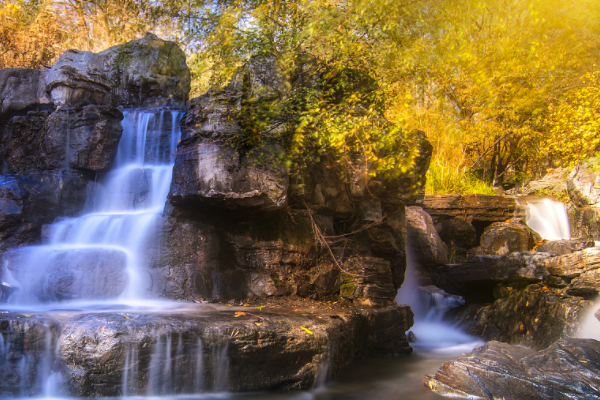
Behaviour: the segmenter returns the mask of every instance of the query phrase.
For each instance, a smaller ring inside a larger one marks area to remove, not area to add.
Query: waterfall
[[[96,190],[89,202],[89,212],[75,218],[64,218],[49,225],[44,245],[27,247],[11,251],[5,258],[6,266],[22,289],[10,299],[13,304],[33,304],[41,302],[72,301],[134,301],[145,297],[149,284],[149,275],[144,272],[147,267],[146,250],[152,246],[169,189],[177,144],[180,138],[179,121],[182,115],[180,110],[161,108],[125,110],[122,124],[124,129],[118,148],[113,169],[102,177],[96,186]]]
[[[536,200],[527,200],[527,213],[526,222],[529,227],[539,233],[542,238],[548,240],[555,240],[570,239],[571,235],[569,221],[567,211],[565,205],[561,202],[547,198]]]
[[[410,345],[419,350],[453,353],[457,351],[469,351],[485,343],[465,333],[457,327],[442,320],[445,313],[448,309],[464,304],[460,298],[439,293],[430,293],[422,288],[418,287],[415,271],[417,267],[415,258],[412,254],[410,245],[407,237],[407,267],[404,280],[396,298],[397,304],[406,304],[410,306],[415,316],[415,322],[411,330],[416,340]]]

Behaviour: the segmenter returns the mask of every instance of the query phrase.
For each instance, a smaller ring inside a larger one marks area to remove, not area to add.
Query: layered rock
[[[38,70],[19,68],[0,69],[0,116],[8,115],[30,111],[39,111],[39,108],[49,105],[50,101],[49,97],[46,91],[45,78],[48,72],[46,69]]]
[[[537,247],[537,251],[542,252],[558,255],[570,254],[588,248],[595,246],[594,241],[587,239],[572,239],[570,240],[561,240],[549,241],[542,244]]]
[[[460,218],[470,222],[474,221],[487,222],[502,222],[514,217],[525,217],[525,209],[519,207],[517,201],[513,198],[501,196],[479,195],[464,195],[450,194],[448,195],[433,195],[425,196],[422,205],[423,209],[432,216],[435,223],[441,220],[451,218]]]
[[[29,320],[17,314],[7,314],[0,318],[0,331],[12,352],[0,366],[5,380],[1,386],[2,395],[41,394],[41,387],[34,378],[37,369],[34,362],[23,364],[22,359],[46,363],[55,371],[61,371],[64,395],[90,397],[144,394],[150,392],[158,394],[171,394],[228,391],[285,390],[310,388],[319,375],[334,373],[358,356],[406,354],[411,352],[404,333],[412,323],[412,314],[408,306],[395,306],[369,311],[323,311],[303,309],[290,310],[195,306],[190,306],[186,309],[167,313],[137,312],[63,313],[62,319],[55,322],[42,313]],[[53,335],[47,340],[48,332]]]
[[[557,342],[547,349],[538,352],[519,346],[513,346],[498,342],[489,342],[484,346],[445,364],[433,375],[423,376],[424,384],[436,393],[447,396],[476,399],[506,398],[515,399],[549,399],[600,398],[600,376],[597,372],[600,368],[600,342],[592,339],[570,339]]]

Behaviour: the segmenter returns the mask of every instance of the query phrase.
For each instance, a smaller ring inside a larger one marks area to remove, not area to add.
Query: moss
[[[348,282],[350,283],[345,283],[341,285],[340,292],[341,296],[344,297],[348,298],[353,297],[355,291],[356,285],[354,282]]]

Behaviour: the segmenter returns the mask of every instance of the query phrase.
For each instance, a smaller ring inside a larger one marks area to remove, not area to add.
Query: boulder
[[[567,186],[569,195],[573,203],[578,207],[582,207],[600,205],[600,174],[593,169],[591,167],[589,162],[583,162],[573,169],[567,179]],[[596,162],[595,159],[591,162]]]
[[[75,107],[89,105],[105,105],[131,107],[172,106],[183,106],[187,100],[190,89],[190,73],[185,61],[185,53],[173,42],[165,41],[148,32],[144,38],[112,47],[100,53],[85,52],[74,50],[69,50],[61,55],[58,61],[53,65],[46,78],[47,88],[53,103],[60,106]]]
[[[592,247],[580,251],[551,258],[547,260],[546,267],[550,274],[557,276],[568,278],[574,278],[579,276],[584,273],[600,268],[600,248]]]
[[[50,101],[45,90],[45,77],[48,71],[22,68],[9,68],[7,69],[0,69],[0,116],[2,117],[7,114],[23,113],[28,111],[37,110],[41,107],[49,105]]]
[[[542,252],[558,255],[570,254],[575,252],[580,251],[586,248],[594,247],[595,245],[594,241],[586,239],[574,239],[570,240],[561,240],[549,241],[544,243],[537,247],[537,251]]]
[[[340,294],[343,298],[350,300],[356,306],[366,306],[370,307],[377,306],[387,306],[393,304],[397,293],[394,287],[392,277],[390,264],[387,260],[369,257],[352,257],[344,261],[342,268],[343,269],[342,276],[344,282],[341,287]]]
[[[567,205],[567,210],[571,232],[571,236],[577,238],[585,238],[596,241],[600,241],[600,208],[594,207],[576,207],[572,204]]]
[[[539,180],[530,181],[526,185],[508,190],[506,193],[510,195],[529,196],[550,196],[558,200],[562,200],[568,197],[567,184],[567,179],[570,172],[569,170],[560,168],[551,170]]]
[[[506,222],[496,222],[485,228],[480,240],[481,246],[477,249],[479,254],[496,255],[506,255],[515,252],[520,252],[532,250],[537,242],[542,241],[541,236],[526,225],[520,223]]]
[[[419,285],[427,285],[431,283],[431,276],[438,266],[448,264],[448,248],[440,238],[434,226],[431,217],[421,207],[415,206],[406,207],[407,240],[407,244],[410,251],[415,262],[415,271]]]
[[[0,252],[12,248],[39,243],[43,224],[52,223],[57,216],[72,216],[81,211],[83,208],[91,186],[90,182],[76,175],[56,174],[31,174],[20,177],[14,176],[0,176]]]
[[[273,210],[283,207],[287,199],[288,176],[285,165],[271,162],[260,163],[256,157],[246,154],[241,154],[229,146],[215,143],[204,142],[196,136],[182,142],[179,146],[174,168],[169,200],[172,204],[191,207],[206,206],[216,206],[231,209],[248,209]],[[284,151],[278,146],[263,151],[267,154],[271,154]]]
[[[565,339],[555,343],[547,349],[536,352],[528,348],[497,342],[489,342],[484,346],[445,364],[433,375],[427,375],[423,377],[424,384],[436,393],[446,396],[476,399],[516,399],[549,400],[582,398],[589,399],[600,398],[600,355],[600,342],[592,339]]]
[[[20,284],[19,299],[23,302],[32,302],[34,295],[40,302],[48,302],[74,300],[98,300],[113,299],[122,294],[126,287],[128,278],[127,271],[127,256],[124,251],[111,249],[95,248],[60,249],[50,246],[39,246],[10,250],[4,253],[3,258],[4,263],[13,276]]]
[[[451,219],[445,219],[438,222],[435,226],[440,238],[448,245],[455,245],[465,249],[469,249],[478,245],[478,237],[477,232],[473,225],[460,218],[453,218]]]
[[[494,288],[499,284],[541,282],[549,273],[546,267],[546,260],[551,257],[548,253],[525,252],[511,254],[507,256],[477,256],[463,264],[448,265],[439,267],[432,276],[433,283],[440,288],[449,293],[472,299],[487,300],[493,300]]]

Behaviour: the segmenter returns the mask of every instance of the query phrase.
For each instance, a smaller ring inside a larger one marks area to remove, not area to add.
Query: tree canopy
[[[297,75],[308,54],[317,61],[317,71],[327,79],[346,71],[359,71],[375,79],[375,95],[386,119],[409,132],[415,127],[426,132],[435,149],[428,181],[429,192],[487,192],[491,185],[508,185],[527,178],[539,177],[549,168],[568,167],[600,151],[600,52],[600,3],[594,0],[399,0],[190,0],[186,1],[70,0],[4,0],[0,13],[0,67],[39,67],[51,64],[63,50],[73,47],[83,50],[98,50],[142,36],[147,30],[176,41],[185,49],[193,76],[193,95],[201,94],[211,86],[224,85],[237,67],[254,54],[275,54],[289,77]],[[341,149],[359,139],[376,154],[383,154],[394,146],[374,150],[384,143],[395,143],[399,131],[377,128],[372,107],[365,114],[342,118],[342,109],[332,112],[331,107],[314,102],[304,110],[294,138],[296,151],[302,152],[308,139]],[[403,168],[403,164],[386,157],[377,160],[388,173]],[[362,102],[358,92],[349,102]],[[303,127],[312,125],[311,138]]]

